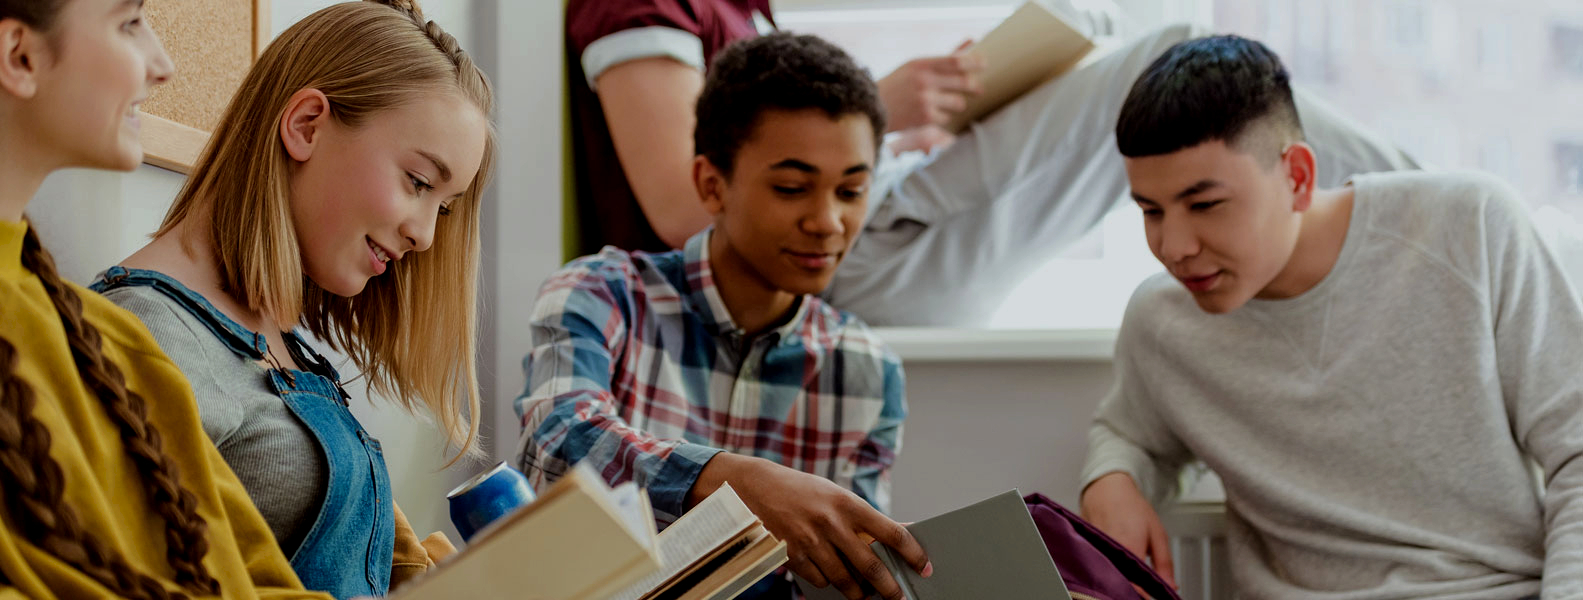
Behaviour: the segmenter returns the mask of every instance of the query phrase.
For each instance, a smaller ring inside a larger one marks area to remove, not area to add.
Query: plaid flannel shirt
[[[686,496],[706,462],[720,450],[755,456],[828,479],[850,489],[883,512],[889,508],[888,471],[899,451],[905,407],[901,361],[860,321],[812,296],[801,297],[795,315],[784,325],[751,337],[734,324],[715,286],[707,251],[710,230],[691,238],[684,250],[655,254],[607,249],[569,264],[545,282],[534,310],[531,354],[523,360],[529,383],[515,405],[524,430],[516,461],[536,488],[544,488],[578,462],[590,462],[612,485],[631,480],[648,490],[658,519],[667,523],[684,512]]]

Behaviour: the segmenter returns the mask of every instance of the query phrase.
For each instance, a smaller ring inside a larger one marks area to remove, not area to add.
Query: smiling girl
[[[136,317],[62,278],[22,213],[48,173],[69,167],[133,170],[142,160],[136,108],[153,86],[168,80],[174,70],[136,0],[0,0],[0,183],[0,311],[0,516],[0,598],[182,598],[201,595],[235,599],[323,596],[304,592],[237,480],[203,432],[188,383]]]
[[[193,384],[205,429],[239,476],[307,587],[343,597],[384,594],[391,585],[393,561],[407,566],[407,553],[393,551],[400,527],[380,444],[352,417],[340,373],[306,341],[309,333],[347,355],[374,392],[410,410],[425,406],[460,453],[469,452],[476,438],[477,386],[474,359],[474,293],[479,251],[479,196],[492,154],[490,85],[466,53],[409,0],[334,4],[293,25],[268,47],[245,79],[152,243],[104,273],[94,287],[141,318]]]

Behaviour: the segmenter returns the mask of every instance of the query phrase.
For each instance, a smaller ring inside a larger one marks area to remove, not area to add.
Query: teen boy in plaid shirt
[[[683,250],[657,254],[609,249],[571,263],[545,283],[535,309],[532,354],[525,360],[529,387],[516,404],[524,429],[518,463],[537,487],[552,482],[578,461],[593,463],[611,484],[634,480],[647,489],[661,519],[671,520],[727,482],[773,533],[788,544],[789,568],[816,585],[834,585],[850,598],[861,598],[865,583],[887,598],[901,598],[900,590],[864,540],[867,535],[897,549],[922,574],[932,572],[922,548],[902,527],[882,514],[889,504],[887,473],[898,449],[906,411],[900,362],[863,323],[817,299],[860,230],[884,119],[873,81],[840,50],[814,37],[776,34],[735,44],[717,57],[698,102],[693,181],[715,225],[690,239]],[[766,583],[775,595],[790,595],[783,581]]]

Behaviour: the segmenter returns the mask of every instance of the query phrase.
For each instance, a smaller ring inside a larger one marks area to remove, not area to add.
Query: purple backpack
[[[1077,515],[1039,493],[1023,497],[1045,545],[1074,599],[1091,598],[1095,600],[1143,600],[1134,587],[1135,584],[1154,600],[1180,600],[1179,595],[1142,559]]]

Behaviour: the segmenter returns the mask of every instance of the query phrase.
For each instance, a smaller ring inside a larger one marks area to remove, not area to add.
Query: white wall
[[[1111,386],[1112,371],[1109,361],[911,362],[906,363],[909,413],[905,426],[903,447],[892,473],[894,517],[902,521],[913,521],[969,504],[1015,487],[1026,493],[1040,492],[1068,506],[1077,507],[1079,475],[1086,452],[1087,431],[1095,408]]]

